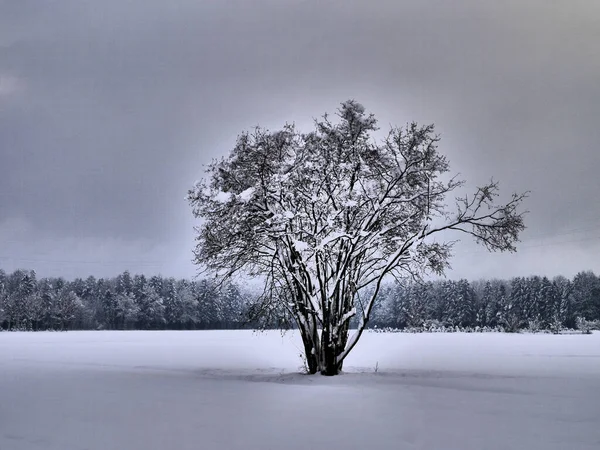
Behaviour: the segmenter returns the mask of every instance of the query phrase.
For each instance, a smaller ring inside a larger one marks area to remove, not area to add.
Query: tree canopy
[[[196,262],[207,270],[225,278],[240,273],[265,280],[265,290],[255,310],[259,314],[285,310],[300,328],[310,373],[337,374],[365,327],[384,280],[390,276],[419,278],[426,273],[442,274],[448,265],[453,243],[434,239],[441,231],[452,230],[468,234],[490,250],[513,251],[524,224],[520,205],[527,194],[513,194],[507,203],[497,205],[498,184],[493,181],[476,189],[472,195],[456,198],[456,208],[448,209],[447,196],[463,186],[463,181],[448,176],[449,162],[438,150],[439,139],[432,125],[420,126],[414,122],[405,127],[393,127],[379,143],[372,136],[377,129],[377,120],[360,104],[351,100],[341,104],[335,121],[327,115],[315,122],[314,130],[303,134],[290,124],[275,132],[259,128],[241,134],[229,156],[209,165],[206,177],[189,190],[189,199],[195,216],[204,220],[197,229]],[[359,316],[358,329],[349,337],[349,322],[355,315]]]

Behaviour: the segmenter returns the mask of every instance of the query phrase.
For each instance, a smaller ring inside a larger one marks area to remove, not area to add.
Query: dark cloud
[[[18,265],[69,276],[91,273],[110,275],[128,266],[132,271],[160,271],[166,274],[191,275],[192,217],[183,198],[188,187],[201,175],[201,165],[228,151],[238,132],[257,124],[275,128],[289,120],[308,127],[312,117],[334,109],[343,99],[356,98],[379,117],[382,126],[410,121],[435,122],[454,168],[475,184],[497,177],[506,191],[531,190],[528,224],[522,251],[516,256],[488,256],[466,243],[458,247],[452,276],[500,276],[531,273],[570,274],[583,268],[600,269],[592,249],[599,249],[600,202],[598,198],[600,87],[600,7],[593,2],[506,1],[502,2],[448,1],[230,1],[219,2],[130,0],[0,2],[0,219],[1,265],[9,270]]]

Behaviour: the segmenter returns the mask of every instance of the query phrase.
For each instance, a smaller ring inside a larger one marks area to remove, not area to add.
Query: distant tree
[[[85,293],[86,283],[82,278],[75,278],[74,280],[68,283],[69,285],[69,289],[73,291],[80,299],[83,299],[84,293]]]
[[[431,316],[431,311],[429,303],[429,295],[432,291],[433,283],[411,283],[407,291],[402,309],[403,320],[408,326],[413,328],[422,327]]]
[[[176,293],[178,301],[181,306],[181,315],[179,319],[182,327],[186,329],[197,329],[199,320],[198,295],[198,287],[196,282],[191,283],[186,280],[179,280],[176,284]]]
[[[456,316],[459,327],[473,327],[476,321],[476,301],[475,294],[469,282],[465,279],[461,279],[456,284],[456,288],[458,296],[458,301],[456,304]]]
[[[525,195],[515,195],[504,205],[497,206],[493,200],[498,194],[498,185],[495,181],[477,189],[473,195],[458,198],[456,212],[447,211],[445,197],[464,185],[452,177],[448,182],[441,179],[449,170],[448,160],[437,151],[438,138],[432,126],[409,125],[405,128],[392,128],[382,143],[373,142],[372,133],[377,129],[375,118],[355,101],[346,101],[338,111],[339,122],[333,123],[328,116],[316,122],[314,132],[300,134],[291,124],[274,134],[260,129],[241,135],[229,157],[207,167],[208,177],[188,193],[194,215],[204,219],[197,238],[196,263],[226,278],[240,271],[266,279],[264,302],[282,304],[293,315],[302,336],[309,371],[332,375],[339,373],[344,360],[362,335],[384,280],[393,274],[399,278],[418,277],[425,272],[442,273],[447,266],[452,244],[433,240],[442,231],[454,230],[471,235],[490,250],[513,251],[520,232],[524,229],[522,213],[518,209]],[[349,322],[360,308],[357,331],[349,337]],[[373,287],[368,298],[359,297],[365,287]]]
[[[34,271],[17,270],[8,278],[9,296],[5,304],[4,310],[9,319],[9,328],[14,328],[24,330],[28,330],[32,329],[35,313],[34,309],[36,300],[35,298],[37,285],[36,280],[36,275]]]
[[[83,306],[82,302],[73,291],[63,287],[64,288],[59,289],[55,300],[54,317],[58,325],[60,330],[67,330],[72,322],[77,316]]]
[[[193,285],[193,293],[196,300],[196,316],[198,325],[202,328],[208,328],[215,327],[222,317],[221,310],[218,300],[217,289],[214,283],[209,280],[204,279]]]
[[[448,321],[449,316],[453,314],[451,310],[451,305],[452,299],[448,296],[449,292],[448,293],[449,285],[448,287],[449,280],[437,280],[429,284],[429,289],[426,291],[428,304],[427,311],[427,319],[430,320],[435,321],[442,325]]]
[[[479,300],[477,314],[477,322],[478,326],[489,326],[493,327],[497,325],[497,315],[499,311],[498,304],[499,306],[499,301],[491,281],[487,281],[484,285]]]
[[[510,283],[498,280],[491,281],[495,288],[495,296],[497,307],[496,320],[496,324],[500,324],[502,322],[500,317],[505,306],[509,301],[510,295]]]
[[[552,321],[553,323],[553,330],[557,329],[558,322],[560,322],[560,326],[572,329],[576,327],[576,319],[573,298],[573,286],[572,282],[563,276],[557,276],[552,280],[559,297],[559,301],[554,304]]]
[[[436,319],[445,326],[452,327],[457,326],[456,312],[457,314],[456,307],[459,300],[455,281],[451,280],[445,280],[438,284],[438,292],[439,290],[437,306],[438,313]]]
[[[544,276],[542,277],[535,277],[540,281],[535,294],[536,310],[536,314],[542,328],[547,330],[550,329],[553,322],[553,316],[555,304],[560,302],[559,295],[556,285],[552,283],[548,277]]]
[[[119,306],[117,296],[113,293],[111,289],[106,289],[103,295],[101,300],[104,314],[103,315],[106,328],[111,329],[115,329],[117,325],[118,314],[118,310]]]
[[[155,275],[150,278],[149,283],[152,288],[158,295],[162,297],[163,295],[163,281],[162,277]]]
[[[580,272],[574,277],[572,285],[572,292],[575,304],[576,315],[590,321],[596,320],[600,319],[600,279],[591,271]]]
[[[387,289],[387,296],[388,298],[387,307],[382,315],[388,323],[386,325],[396,328],[400,328],[406,325],[402,320],[402,305],[406,295],[406,291],[405,287],[398,283],[394,283],[391,289]]]
[[[116,309],[116,328],[121,329],[131,329],[135,328],[137,323],[139,310],[132,293],[122,292],[116,295],[117,308]]]
[[[6,322],[7,318],[6,310],[5,310],[8,297],[7,284],[7,277],[5,272],[0,268],[0,331],[3,327],[3,324]]]
[[[243,311],[244,299],[239,287],[233,283],[229,283],[220,290],[219,302],[221,317],[220,316],[221,321],[226,328],[238,328],[242,321],[241,312]]]
[[[169,278],[163,282],[163,301],[165,309],[164,316],[168,327],[179,329],[182,327],[183,306],[180,297],[178,296],[174,278]]]
[[[379,295],[379,301],[374,305],[369,323],[370,327],[387,327],[398,328],[403,325],[400,324],[402,300],[402,295],[400,292],[403,288],[397,283],[396,283],[383,286]]]
[[[135,298],[140,297],[142,293],[147,284],[147,278],[142,274],[139,275],[137,274],[133,277],[132,286],[132,292]]]
[[[137,294],[135,301],[137,308],[137,324],[140,329],[158,329],[163,328],[165,324],[164,313],[164,307],[162,299],[150,284],[145,284]]]
[[[38,284],[38,289],[39,301],[41,306],[42,314],[40,329],[45,329],[47,330],[54,329],[55,325],[54,318],[54,302],[55,294],[51,279],[46,278],[42,278]]]
[[[504,297],[504,300],[501,305],[498,317],[498,321],[506,332],[517,332],[525,322],[527,318],[523,312],[525,303],[527,302],[527,297],[525,284],[525,280],[519,276],[511,280],[510,285],[510,293]]]
[[[128,270],[117,276],[116,285],[116,294],[128,294],[132,292],[133,284],[133,280]]]

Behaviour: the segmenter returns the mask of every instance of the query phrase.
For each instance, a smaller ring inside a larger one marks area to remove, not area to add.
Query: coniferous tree
[[[198,328],[199,324],[198,290],[198,286],[196,282],[190,283],[185,280],[179,280],[176,285],[176,293],[178,300],[181,305],[181,315],[179,320],[184,328],[189,329],[194,329]]]
[[[119,304],[116,296],[111,289],[106,289],[102,298],[102,302],[104,322],[105,328],[110,329],[115,329],[117,324],[118,314],[118,310]]]
[[[572,290],[575,305],[576,315],[590,321],[596,320],[600,319],[600,279],[592,272],[581,272],[576,275],[573,280],[573,286]]]
[[[67,330],[80,311],[83,306],[81,301],[74,292],[64,287],[59,289],[55,300],[54,317],[60,330]]]
[[[553,323],[555,324],[560,320],[561,325],[567,328],[574,329],[576,325],[576,314],[573,299],[573,286],[572,282],[563,276],[558,276],[553,279],[553,283],[556,287],[559,297],[559,304],[554,306],[553,315]]]
[[[167,327],[178,329],[182,328],[182,322],[183,310],[181,300],[177,292],[174,278],[168,278],[163,284],[164,293],[163,294],[165,311],[164,314]]]

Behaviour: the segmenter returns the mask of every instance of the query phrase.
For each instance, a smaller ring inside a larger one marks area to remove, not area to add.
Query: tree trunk
[[[304,342],[305,353],[305,357],[307,369],[309,374],[315,374],[319,370],[319,366],[318,349],[316,349],[312,342]]]
[[[340,347],[341,341],[334,336],[332,334],[327,328],[323,330],[321,350],[322,354],[321,375],[331,376],[338,375],[342,369],[343,362],[337,362],[338,356],[343,352],[344,348],[343,346]]]
[[[305,316],[302,320],[297,320],[297,324],[303,341],[304,349],[304,353],[306,368],[309,374],[316,374],[320,367],[319,361],[320,361],[319,343],[319,339],[316,327],[316,323],[313,321],[309,322],[310,318]]]
[[[348,340],[349,324],[349,319],[339,326],[340,317],[331,317],[331,311],[327,310],[323,311],[322,321],[323,325],[321,336],[319,336],[317,319],[313,313],[309,311],[304,306],[307,302],[299,302],[301,306],[295,313],[295,320],[303,340],[305,361],[307,370],[309,374],[315,374],[319,371],[322,375],[331,376],[337,375],[342,371],[343,361],[338,361],[339,356],[344,352]]]

